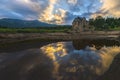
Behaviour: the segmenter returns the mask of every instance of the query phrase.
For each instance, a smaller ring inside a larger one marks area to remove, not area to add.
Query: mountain
[[[15,28],[21,28],[34,27],[53,27],[57,25],[54,24],[50,24],[38,21],[39,20],[30,20],[32,21],[25,20],[15,19],[3,18],[5,19],[0,19],[0,27],[4,27]]]

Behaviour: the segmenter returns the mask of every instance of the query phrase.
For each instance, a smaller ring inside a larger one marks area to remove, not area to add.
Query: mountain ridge
[[[56,24],[51,24],[43,22],[36,20],[27,20],[15,19],[7,18],[4,18],[0,19],[0,27],[4,27],[13,28],[22,28],[35,27],[53,27],[58,25]]]

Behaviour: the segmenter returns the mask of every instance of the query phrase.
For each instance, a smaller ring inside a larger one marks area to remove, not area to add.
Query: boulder
[[[75,32],[81,32],[90,30],[89,20],[88,22],[85,17],[78,17],[74,19],[72,23],[72,30]]]

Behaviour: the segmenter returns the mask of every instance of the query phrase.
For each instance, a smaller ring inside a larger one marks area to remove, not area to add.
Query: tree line
[[[120,29],[120,18],[116,18],[110,17],[104,18],[100,16],[96,17],[94,20],[93,18],[89,19],[89,24],[93,26],[94,26],[95,30],[111,30]]]

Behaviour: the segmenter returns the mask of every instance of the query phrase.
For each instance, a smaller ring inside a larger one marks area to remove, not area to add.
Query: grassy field
[[[120,27],[116,27],[110,30],[120,31]]]
[[[47,27],[33,28],[6,28],[0,27],[0,33],[47,33],[45,32],[49,33],[62,32],[67,32],[71,31],[71,27],[69,26],[64,26],[66,27],[62,26],[64,27]],[[120,27],[114,27],[116,28],[102,29],[94,29],[97,31],[120,31]]]
[[[47,32],[51,33],[52,31],[52,33],[57,32],[66,32],[70,30],[72,28],[70,27],[48,27],[44,28],[46,27],[43,27],[39,28],[0,28],[0,33],[43,33]]]

